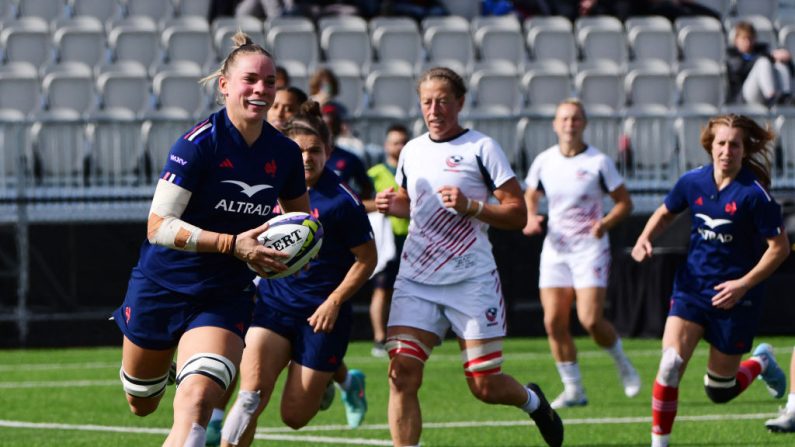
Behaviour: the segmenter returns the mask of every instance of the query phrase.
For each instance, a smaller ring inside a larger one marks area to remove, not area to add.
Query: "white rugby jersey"
[[[593,146],[589,146],[581,153],[573,157],[562,156],[558,145],[554,145],[538,155],[530,167],[525,181],[528,188],[542,190],[547,197],[548,209],[548,228],[545,242],[560,252],[572,252],[582,244],[592,242],[593,238],[590,233],[593,222],[603,217],[603,200],[606,194],[613,191],[623,184],[623,179],[610,159]],[[607,233],[600,242],[604,244],[608,244]]]
[[[479,220],[458,214],[453,210],[444,207],[438,189],[443,186],[457,186],[465,196],[473,200],[486,201],[494,190],[515,176],[504,153],[496,141],[481,133],[473,130],[466,130],[454,138],[441,142],[431,140],[427,132],[407,143],[401,152],[396,175],[396,182],[408,191],[410,202],[410,222],[409,231],[401,257],[399,277],[426,284],[450,284],[495,270],[496,266],[487,233],[488,225]]]

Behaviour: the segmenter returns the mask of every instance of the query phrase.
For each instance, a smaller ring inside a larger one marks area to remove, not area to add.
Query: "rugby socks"
[[[760,358],[757,357],[753,357],[742,362],[735,377],[740,389],[739,388],[738,394],[745,390],[756,377],[760,375],[766,365],[762,365]]]
[[[210,422],[223,420],[225,414],[225,410],[224,409],[214,408],[211,415]]]
[[[206,442],[206,429],[197,423],[193,423],[192,426],[184,443],[184,447],[204,447]]]
[[[789,392],[786,407],[786,411],[789,413],[795,412],[795,392]]]
[[[520,408],[529,414],[539,408],[540,402],[540,398],[530,389],[525,387],[528,395],[528,400]]]
[[[611,356],[613,358],[617,365],[619,365],[627,361],[627,358],[623,350],[621,338],[617,336],[615,344],[608,348],[604,348]]]
[[[664,385],[657,378],[653,384],[652,407],[652,435],[653,445],[667,446],[667,437],[671,433],[678,406],[678,387]],[[654,444],[655,434],[659,438],[661,438],[657,441],[664,442],[663,444]]]
[[[583,392],[581,372],[578,363],[576,362],[557,362],[556,366],[564,386],[567,396],[577,396]]]

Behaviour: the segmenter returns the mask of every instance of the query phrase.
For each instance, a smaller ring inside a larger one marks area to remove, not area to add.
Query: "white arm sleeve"
[[[170,248],[189,251],[196,251],[197,243],[201,229],[180,219],[188,203],[192,193],[188,190],[167,181],[160,179],[157,184],[149,214],[148,231],[148,239],[151,244],[161,245]]]

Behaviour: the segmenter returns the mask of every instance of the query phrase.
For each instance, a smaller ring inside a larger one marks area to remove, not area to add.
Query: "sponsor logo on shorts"
[[[485,315],[487,320],[492,323],[496,321],[498,309],[494,307],[491,307],[486,310]]]
[[[124,311],[125,321],[128,325],[131,317],[131,310],[130,306],[125,306]]]
[[[328,358],[327,363],[331,365],[337,365],[339,362],[336,356],[333,355]]]

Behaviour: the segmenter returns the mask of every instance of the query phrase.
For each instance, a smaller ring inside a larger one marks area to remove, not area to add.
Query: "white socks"
[[[786,411],[789,413],[795,413],[795,392],[789,392],[786,407]]]
[[[564,385],[565,392],[570,396],[574,396],[583,392],[582,379],[580,369],[577,362],[557,362],[556,364],[559,374]]]
[[[540,399],[535,392],[528,388],[525,388],[527,392],[528,396],[527,402],[520,407],[521,409],[529,414],[538,409],[540,403]]]
[[[225,410],[224,409],[214,408],[211,416],[210,421],[218,421],[223,420],[225,414]]]

